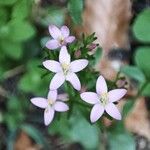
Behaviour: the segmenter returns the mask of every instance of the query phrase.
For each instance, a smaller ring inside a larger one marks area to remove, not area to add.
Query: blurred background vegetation
[[[41,76],[45,73],[39,66],[44,58],[44,54],[43,50],[46,42],[49,38],[48,28],[49,24],[54,24],[58,26],[65,24],[67,20],[72,28],[82,23],[82,14],[84,7],[84,0],[0,0],[0,149],[6,149],[11,150],[15,149],[20,150],[34,149],[55,150],[64,150],[68,149],[73,150],[87,149],[91,150],[104,149],[106,148],[112,150],[133,150],[137,147],[136,136],[126,131],[123,121],[114,123],[111,127],[108,128],[103,125],[96,124],[92,125],[79,113],[77,111],[75,116],[68,120],[65,114],[60,117],[58,115],[58,121],[54,121],[48,128],[43,125],[43,115],[41,111],[31,105],[30,98],[34,96],[41,96],[45,97],[51,76],[50,74],[41,80]],[[149,83],[146,87],[142,94],[143,96],[150,97],[150,7],[149,9],[150,2],[139,0],[133,1],[133,8],[134,14],[130,28],[132,33],[130,39],[131,47],[136,54],[135,56],[131,57],[131,65],[123,68],[122,72],[132,78],[141,83],[145,82]],[[130,101],[124,106],[123,114],[125,117],[132,107],[134,103]],[[118,144],[122,146],[118,149]],[[104,131],[107,130],[107,135]]]

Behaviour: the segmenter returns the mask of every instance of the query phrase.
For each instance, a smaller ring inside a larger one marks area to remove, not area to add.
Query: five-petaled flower
[[[91,122],[93,123],[97,121],[102,115],[104,112],[105,111],[112,117],[118,120],[121,120],[121,115],[117,108],[113,102],[115,102],[119,100],[126,94],[127,90],[125,89],[115,89],[108,92],[108,90],[106,82],[103,76],[99,76],[99,77],[96,84],[96,93],[92,92],[85,92],[81,94],[81,98],[86,102],[90,104],[94,104],[94,105],[91,111],[90,118]]]
[[[78,77],[75,73],[80,71],[85,68],[88,64],[88,61],[85,59],[79,59],[71,62],[70,54],[68,52],[66,46],[63,46],[60,51],[59,56],[59,62],[52,60],[47,60],[43,62],[44,67],[53,72],[56,73],[52,79],[50,85],[50,89],[53,90],[57,89],[66,81],[64,80],[69,81],[76,90],[80,90],[81,89],[81,85],[80,81]]]
[[[54,117],[55,111],[60,112],[64,112],[68,110],[69,109],[68,105],[63,102],[62,102],[58,100],[57,90],[52,90],[54,91],[49,91],[47,99],[46,98],[38,97],[32,98],[31,101],[35,106],[45,109],[44,114],[44,121],[45,125],[49,125],[52,121]]]
[[[70,31],[68,27],[66,26],[62,26],[60,30],[58,27],[57,27],[53,25],[50,25],[49,28],[50,35],[51,35],[53,39],[49,40],[46,44],[46,46],[47,48],[52,50],[55,49],[56,49],[62,46],[67,45],[67,43],[72,43],[75,39],[75,37],[73,36],[68,36],[70,35]]]

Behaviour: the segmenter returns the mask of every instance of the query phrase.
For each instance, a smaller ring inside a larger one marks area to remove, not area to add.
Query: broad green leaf
[[[68,10],[74,23],[77,24],[81,24],[82,22],[82,18],[83,4],[83,0],[69,0],[68,5]]]
[[[122,132],[118,133],[113,132],[109,134],[109,150],[135,150],[136,148],[135,141],[132,135],[126,132]]]
[[[28,93],[29,92],[40,95],[40,94],[44,94],[45,92],[45,95],[48,90],[49,83],[51,78],[51,74],[49,73],[46,77],[42,79],[41,77],[45,71],[43,73],[43,69],[42,69],[38,67],[41,62],[37,60],[31,60],[33,61],[29,61],[29,63],[27,65],[27,72],[24,74],[19,82],[18,86],[20,90],[21,90]]]
[[[146,9],[138,15],[134,23],[133,28],[133,32],[134,34],[137,39],[142,41],[143,42],[150,42],[150,8],[148,8]]]
[[[72,128],[70,132],[70,136],[69,136],[72,141],[81,143],[85,148],[86,150],[91,149],[97,149],[99,144],[99,140],[100,132],[96,126],[95,125],[91,125],[85,118],[81,117],[77,118],[77,119],[72,117],[72,124],[73,124]]]
[[[79,112],[75,114],[74,114],[68,119],[66,114],[60,114],[60,116],[58,116],[58,120],[54,120],[51,125],[49,129],[49,133],[54,134],[56,134],[61,135],[64,140],[65,143],[65,141],[68,143],[77,142],[81,144],[85,147],[86,150],[90,149],[92,150],[97,149],[98,145],[99,145],[100,131],[96,125],[91,125]],[[60,126],[61,124],[61,128]]]
[[[12,5],[18,0],[0,0],[0,5]]]
[[[141,69],[148,80],[150,79],[150,47],[141,47],[139,48],[138,48],[135,54],[135,62],[140,69]]]
[[[9,41],[5,40],[7,41],[1,41],[0,46],[2,50],[3,50],[6,55],[14,59],[20,59],[22,57],[23,51],[22,44],[20,43],[13,42]]]
[[[143,73],[138,67],[132,66],[125,66],[121,68],[121,72],[123,72],[123,73],[131,78],[132,78],[140,82],[144,82],[145,81],[145,77]]]
[[[64,24],[65,17],[65,13],[64,9],[57,7],[59,8],[55,7],[48,7],[47,9],[45,8],[42,10],[43,12],[39,19],[39,23],[46,27],[50,25],[50,24],[54,24],[60,26],[63,24]]]
[[[10,31],[10,33],[9,38],[14,41],[17,42],[22,42],[27,40],[31,38],[35,35],[35,30],[34,26],[30,24],[30,23],[26,21],[16,20],[15,19],[13,20],[9,23]]]
[[[12,18],[19,19],[23,19],[27,17],[31,11],[32,1],[28,0],[21,0],[17,1],[17,2],[14,6],[12,12]]]

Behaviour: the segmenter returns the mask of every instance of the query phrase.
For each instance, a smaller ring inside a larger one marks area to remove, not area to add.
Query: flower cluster
[[[31,102],[36,106],[45,109],[44,114],[44,119],[45,125],[49,125],[52,121],[54,117],[55,111],[60,112],[64,112],[68,110],[70,110],[69,109],[68,105],[63,102],[63,98],[58,98],[59,96],[57,93],[57,89],[63,85],[65,81],[68,81],[73,87],[75,89],[78,91],[82,90],[81,89],[81,84],[79,79],[76,73],[82,70],[87,67],[88,63],[88,60],[84,59],[80,59],[72,61],[71,62],[71,57],[67,49],[67,43],[71,43],[75,40],[75,36],[69,36],[70,32],[67,26],[62,26],[61,29],[60,29],[53,25],[50,25],[49,28],[50,35],[54,38],[50,40],[46,43],[46,47],[51,50],[55,49],[60,48],[59,57],[59,61],[51,60],[46,60],[43,62],[43,66],[50,71],[54,73],[56,73],[52,79],[49,86],[49,92],[47,98],[47,99],[39,97],[33,98],[32,97]],[[119,100],[125,95],[127,91],[124,89],[118,89],[112,90],[108,92],[108,90],[106,82],[103,76],[99,76],[99,77],[96,84],[96,93],[92,92],[83,92],[80,96],[82,100],[90,104],[94,105],[91,111],[90,118],[90,119],[92,123],[96,122],[102,115],[105,111],[112,117],[118,120],[122,119],[121,118],[121,115],[117,108],[113,102],[115,102]]]

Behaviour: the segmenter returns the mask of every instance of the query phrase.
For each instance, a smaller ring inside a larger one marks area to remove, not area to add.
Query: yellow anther
[[[100,100],[103,106],[104,105],[105,106],[108,102],[108,93],[102,93],[100,99]]]

